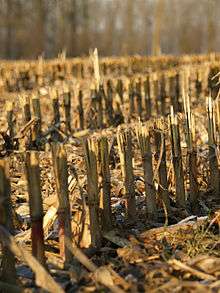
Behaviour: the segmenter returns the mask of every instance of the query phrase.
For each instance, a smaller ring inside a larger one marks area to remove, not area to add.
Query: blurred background
[[[81,56],[88,55],[89,49],[97,47],[101,56],[113,55],[133,55],[138,54],[145,55],[196,53],[205,53],[220,50],[220,0],[0,0],[0,58],[8,59],[35,58],[43,53],[46,58],[55,57],[62,49],[66,51],[67,56]]]

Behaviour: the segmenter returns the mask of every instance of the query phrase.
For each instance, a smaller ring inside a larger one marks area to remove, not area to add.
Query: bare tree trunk
[[[161,51],[161,29],[162,21],[164,6],[164,0],[157,0],[155,11],[154,20],[154,26],[152,44],[152,55],[160,55]]]
[[[77,0],[71,0],[71,10],[69,14],[70,27],[70,31],[71,33],[70,38],[69,51],[71,56],[77,56],[78,52],[78,46],[77,29]]]
[[[35,0],[34,4],[34,8],[36,12],[36,24],[35,22],[36,27],[35,44],[37,44],[35,51],[37,56],[43,53],[45,48],[45,22],[46,12],[45,7],[44,0]]]
[[[134,1],[132,0],[127,0],[126,3],[126,12],[125,27],[126,45],[124,54],[125,53],[130,54],[134,53],[134,14]]]
[[[215,8],[215,1],[213,0],[209,0],[211,1],[207,1],[207,16],[208,20],[207,29],[207,43],[208,49],[207,47],[208,53],[214,52],[213,51],[216,49],[214,48],[216,35],[215,26],[214,14]]]
[[[82,19],[83,25],[82,24],[83,29],[81,41],[81,53],[85,53],[88,54],[90,44],[89,29],[90,31],[89,16],[90,18],[89,11],[89,1],[87,0],[81,0],[82,4],[83,21]]]
[[[6,14],[7,22],[6,31],[5,48],[5,57],[10,59],[11,57],[12,59],[12,30],[13,32],[12,16],[13,4],[11,0],[7,0],[9,1],[6,1]]]

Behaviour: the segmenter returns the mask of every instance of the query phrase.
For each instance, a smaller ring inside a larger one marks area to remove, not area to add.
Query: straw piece
[[[124,131],[120,131],[120,127],[117,132],[117,138],[119,153],[122,175],[124,181],[126,197],[126,215],[128,220],[132,222],[136,219],[136,208],[135,193],[134,178],[132,162],[133,153],[132,152],[132,145],[131,132],[130,130]]]
[[[71,260],[71,255],[69,251],[66,246],[66,242],[65,241],[66,237],[72,239],[71,220],[70,207],[68,189],[68,175],[67,158],[65,149],[63,145],[57,143],[53,143],[52,146],[53,165],[55,177],[56,185],[56,189],[58,201],[58,212],[59,234],[59,238],[60,256],[64,259],[65,263],[69,263]]]
[[[101,245],[102,237],[100,228],[99,217],[99,196],[98,183],[97,160],[97,146],[96,142],[92,139],[88,139],[84,141],[84,147],[85,159],[87,174],[87,182],[88,200],[90,219],[90,229],[92,246],[99,248]]]
[[[142,125],[144,124],[139,123],[136,128],[136,133],[138,142],[141,152],[143,169],[144,169],[145,192],[146,198],[146,213],[148,219],[155,220],[157,219],[156,196],[156,192],[153,179],[153,174],[152,155],[150,143],[150,138],[149,129],[145,126]]]
[[[43,266],[45,266],[44,238],[43,227],[43,210],[41,190],[40,174],[39,161],[39,156],[37,151],[27,151],[25,160],[26,170],[26,175],[28,184],[29,202],[30,207],[31,227],[32,252],[32,253]]]
[[[10,233],[14,233],[13,221],[12,214],[12,208],[11,210],[12,205],[11,198],[11,190],[9,178],[9,168],[8,163],[6,159],[0,159],[0,209],[1,215],[0,220],[0,224],[4,226]],[[14,256],[6,245],[5,246],[3,242],[1,242],[2,246],[2,254],[1,271],[0,278],[1,276],[1,281],[3,281],[10,284],[16,284],[16,277],[15,260]]]

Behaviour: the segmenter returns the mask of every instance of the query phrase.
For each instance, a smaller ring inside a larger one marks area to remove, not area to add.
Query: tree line
[[[155,54],[161,54],[205,53],[218,50],[220,46],[220,38],[217,33],[220,28],[220,1],[215,0],[122,0],[9,0],[0,0],[0,58],[10,59],[35,58],[42,54],[47,58],[55,57],[62,49],[66,51],[67,56],[86,56],[91,48],[98,47],[100,55]]]

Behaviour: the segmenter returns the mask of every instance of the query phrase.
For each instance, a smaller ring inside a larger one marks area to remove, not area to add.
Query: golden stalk
[[[101,246],[102,238],[100,226],[99,215],[99,195],[98,182],[97,159],[97,143],[93,140],[95,139],[87,139],[84,143],[84,147],[85,159],[87,174],[87,184],[88,200],[90,219],[90,229],[92,246],[95,247],[99,247]]]
[[[170,202],[168,188],[167,172],[166,159],[166,146],[164,128],[164,119],[162,120],[157,120],[156,123],[156,129],[154,130],[155,138],[156,152],[156,156],[158,167],[155,171],[156,173],[158,170],[159,178],[159,194],[165,206],[168,213],[170,212]]]
[[[41,135],[41,130],[42,126],[41,125],[42,119],[41,114],[40,99],[36,95],[32,95],[32,100],[33,116],[37,119],[37,123],[34,126],[32,135],[32,139],[36,142],[36,141]]]
[[[174,170],[175,177],[176,193],[176,204],[182,207],[185,207],[185,195],[184,180],[184,176],[182,162],[182,155],[180,142],[180,138],[179,127],[177,118],[176,114],[174,114],[173,108],[171,105],[171,113],[169,117],[170,134],[171,138],[172,152],[172,158]]]
[[[69,88],[64,88],[63,97],[63,101],[65,117],[65,132],[68,133],[66,134],[71,133],[71,94],[69,90],[67,89]]]
[[[195,134],[194,119],[191,112],[189,95],[185,93],[184,85],[183,84],[182,91],[182,95],[184,108],[186,132],[186,137],[188,152],[188,161],[189,175],[190,189],[190,193],[189,200],[193,209],[195,212],[198,206],[198,192],[197,171],[197,156],[195,142],[195,138],[194,140]]]
[[[32,253],[37,259],[41,264],[45,266],[44,238],[43,225],[43,207],[41,191],[40,173],[39,160],[39,155],[37,151],[27,151],[25,160],[26,166],[26,173],[28,185],[29,201],[30,208],[31,226]]]
[[[11,189],[10,185],[9,174],[9,167],[7,159],[0,159],[0,211],[1,215],[0,220],[0,225],[2,225],[10,232],[8,233],[14,234],[13,220],[12,215]],[[7,246],[2,242],[1,244],[2,254],[1,267],[1,271],[0,275],[1,281],[11,284],[16,284],[16,277],[15,258],[13,254]]]
[[[136,132],[137,138],[141,153],[142,159],[142,163],[144,171],[145,190],[146,202],[146,211],[148,219],[152,219],[156,220],[157,218],[156,196],[156,190],[154,185],[153,176],[152,154],[151,150],[150,141],[150,135],[148,127],[143,125],[142,123],[139,123],[136,128]]]
[[[99,140],[98,143],[100,160],[101,180],[102,191],[101,198],[102,219],[102,226],[104,231],[108,231],[112,229],[113,224],[112,223],[111,199],[111,182],[109,164],[109,148],[108,141],[107,137],[102,136]]]
[[[212,188],[213,188],[215,196],[219,199],[220,195],[219,194],[219,187],[220,189],[218,162],[217,155],[216,134],[216,126],[213,105],[213,101],[211,97],[207,97],[207,106],[208,126],[208,133],[209,153],[209,158],[210,178],[210,183]]]
[[[69,263],[71,260],[71,254],[68,249],[66,243],[66,239],[68,238],[72,239],[71,220],[71,215],[69,198],[68,185],[68,174],[67,157],[65,149],[63,144],[53,143],[52,146],[53,163],[56,185],[56,189],[58,201],[58,211],[59,233],[59,238],[60,256],[64,259],[65,263]]]
[[[84,128],[84,116],[83,101],[83,95],[82,90],[79,90],[78,99],[78,105],[77,109],[78,107],[79,119],[79,126],[82,131]]]
[[[134,221],[136,217],[136,208],[135,193],[134,178],[132,162],[132,156],[133,158],[132,150],[132,146],[131,131],[129,130],[123,131],[119,128],[117,132],[117,138],[119,154],[121,167],[122,175],[124,181],[126,198],[126,206],[127,210],[126,211],[127,219],[130,221]]]

